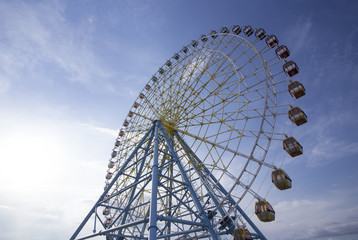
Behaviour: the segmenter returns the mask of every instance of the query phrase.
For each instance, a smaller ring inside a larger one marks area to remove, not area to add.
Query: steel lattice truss
[[[160,121],[155,121],[152,127],[145,135],[136,148],[124,163],[95,205],[83,223],[78,230],[78,233],[90,217],[94,217],[99,227],[108,229],[80,239],[83,239],[105,235],[109,239],[156,239],[174,237],[189,239],[200,238],[207,238],[218,239],[218,235],[232,235],[235,228],[235,219],[243,216],[257,232],[254,236],[264,239],[263,235],[255,226],[241,209],[236,205],[234,200],[215,177],[189,147],[182,137],[175,130],[171,135],[163,126]],[[204,185],[205,193],[199,198],[200,194],[196,192],[196,180],[200,180]],[[107,222],[98,210],[108,211],[113,221]],[[125,184],[126,188],[114,187],[118,182]],[[233,215],[227,215],[229,208],[235,208]],[[129,170],[134,171],[129,175],[123,173]],[[150,171],[143,171],[147,165]],[[219,205],[224,198],[227,202]],[[118,190],[110,193],[113,188]]]

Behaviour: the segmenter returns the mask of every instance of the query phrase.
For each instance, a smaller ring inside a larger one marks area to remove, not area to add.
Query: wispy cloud
[[[355,124],[354,120],[357,113],[345,109],[329,112],[331,113],[322,114],[313,121],[309,122],[310,126],[307,126],[306,131],[302,131],[297,135],[301,138],[305,139],[306,143],[305,148],[304,148],[308,166],[315,167],[329,164],[333,161],[338,161],[346,157],[352,156],[358,153],[358,143],[355,138],[351,138],[347,136],[342,136],[340,132],[345,131],[350,125]]]
[[[119,130],[120,129],[112,129],[104,127],[95,126],[87,123],[82,123],[81,125],[93,130],[97,131],[98,132],[106,134],[114,137],[118,136]]]
[[[312,29],[313,22],[311,17],[309,16],[300,16],[302,17],[298,18],[296,23],[294,27],[290,28],[289,35],[290,48],[295,52],[299,52],[303,46],[309,44],[311,41],[310,37],[310,33]]]
[[[345,157],[355,155],[353,154],[358,154],[358,142],[349,142],[346,140],[341,140],[337,138],[331,138],[320,139],[320,141],[312,148],[310,156],[309,166],[319,166],[323,165],[328,164],[333,161],[340,160]]]
[[[13,210],[14,208],[10,206],[4,205],[0,205],[0,209],[5,210]]]
[[[80,26],[75,26],[69,25],[63,15],[65,7],[53,2],[26,3],[22,2],[13,1],[0,3],[0,29],[2,33],[2,41],[0,41],[0,49],[2,53],[0,60],[2,80],[1,80],[0,89],[4,91],[14,81],[28,81],[29,79],[36,80],[39,76],[47,81],[62,80],[62,75],[65,80],[78,82],[93,90],[102,90],[107,91],[106,86],[110,89],[105,81],[113,76],[113,70],[106,68],[102,62],[98,59],[91,46],[91,41],[93,32],[87,31],[91,26],[91,22],[87,21]]]
[[[351,191],[356,193],[349,197],[343,191],[339,191],[332,195],[326,195],[319,199],[314,200],[303,199],[299,199],[291,201],[285,201],[279,202],[273,206],[277,214],[276,221],[269,226],[263,225],[264,232],[271,233],[274,238],[279,240],[284,239],[301,240],[318,239],[330,237],[335,237],[331,239],[356,239],[352,236],[358,235],[358,219],[356,216],[358,212],[358,206],[352,206],[351,203],[355,201],[357,191],[351,188]]]

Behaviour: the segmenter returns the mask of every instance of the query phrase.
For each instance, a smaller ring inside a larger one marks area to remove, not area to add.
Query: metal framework
[[[276,35],[269,35],[261,28],[234,25],[229,29],[224,27],[218,32],[212,30],[209,35],[204,35],[185,46],[162,65],[145,86],[131,108],[119,132],[108,166],[104,192],[74,234],[71,239],[83,239],[104,236],[109,240],[118,239],[230,239],[239,232],[249,234],[239,239],[266,239],[247,215],[256,214],[260,221],[266,222],[275,220],[275,211],[262,195],[261,187],[267,180],[260,174],[261,170],[272,171],[272,181],[281,190],[292,188],[292,179],[275,163],[276,155],[268,149],[285,150],[292,158],[301,154],[303,149],[297,140],[286,135],[286,124],[282,117],[289,115],[292,122],[298,126],[308,121],[303,111],[292,112],[291,97],[298,98],[306,95],[302,83],[290,79],[299,72],[297,64],[287,58],[291,55],[286,45],[280,45]],[[247,208],[256,199],[255,208]],[[88,229],[90,218],[94,224]],[[93,234],[83,234],[91,229]]]
[[[160,121],[154,121],[153,125],[145,135],[114,177],[111,182],[70,239],[87,239],[99,236],[105,236],[109,239],[168,239],[172,237],[188,239],[200,238],[219,239],[219,235],[233,235],[236,226],[232,216],[228,216],[224,207],[219,205],[222,196],[226,196],[230,205],[235,206],[235,211],[245,219],[256,233],[252,233],[253,237],[259,239],[266,239],[260,231],[230,195],[225,188],[203,164],[176,130],[168,133]],[[121,189],[108,195],[116,181],[131,164],[135,164],[138,170],[134,176],[135,180],[127,189]],[[193,169],[205,185],[207,193],[205,198],[199,198],[189,177]],[[109,225],[98,215],[98,210],[103,208],[118,212],[115,221]],[[94,225],[93,234],[76,238],[91,217],[94,218]],[[219,228],[215,228],[212,217],[217,214],[221,215],[222,222]],[[113,205],[124,193],[128,199],[125,204],[118,206]],[[145,165],[151,165],[152,172],[144,175],[142,170]],[[147,205],[146,211],[141,213],[135,210],[142,204]],[[168,206],[164,212],[159,212],[157,206],[164,203]],[[144,192],[148,192],[148,196],[140,197]],[[190,160],[190,166],[182,161]],[[213,205],[217,206],[217,210],[213,210]],[[194,213],[194,218],[188,213]],[[209,203],[213,201],[214,205]]]

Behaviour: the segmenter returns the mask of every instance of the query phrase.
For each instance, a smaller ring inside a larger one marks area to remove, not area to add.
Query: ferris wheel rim
[[[250,154],[246,155],[234,150],[231,150],[235,155],[240,155],[247,159],[242,170],[235,180],[237,180],[231,185],[231,189],[229,191],[229,195],[237,186],[241,186],[244,191],[240,198],[239,197],[235,205],[238,205],[248,192],[255,196],[255,192],[250,192],[250,188],[252,184],[255,180],[262,166],[265,160],[266,154],[262,157],[261,156],[262,160],[257,159],[253,156],[255,150],[258,145],[263,127],[263,123],[265,122],[266,111],[269,107],[268,106],[267,97],[268,87],[268,78],[274,80],[272,75],[265,59],[261,56],[260,51],[255,48],[254,44],[245,38],[232,33],[226,34],[218,33],[217,36],[221,37],[220,42],[216,45],[221,45],[226,37],[232,36],[230,41],[235,38],[239,38],[247,43],[246,47],[251,46],[250,49],[253,49],[256,54],[261,60],[263,68],[263,72],[265,73],[266,93],[265,101],[263,106],[264,112],[263,116],[261,116],[261,121],[260,128],[256,130],[258,132],[255,143]],[[220,50],[210,49],[206,47],[205,42],[200,47],[200,51],[194,49],[197,47],[191,48],[190,44],[183,47],[189,49],[190,49],[189,54],[185,53],[182,60],[173,63],[169,60],[159,68],[159,69],[153,76],[157,78],[155,82],[150,80],[141,93],[142,94],[143,92],[148,93],[150,89],[146,89],[149,84],[154,84],[148,88],[155,88],[156,84],[157,86],[161,80],[165,79],[166,73],[164,74],[168,67],[173,68],[180,65],[184,60],[193,56],[193,54],[200,56],[201,51],[206,48],[212,52],[217,52],[225,56],[225,58],[236,68],[235,72],[236,76],[238,73],[237,69],[239,69],[234,60],[233,60],[223,52]],[[149,117],[142,113],[137,111],[138,106],[135,105],[139,103],[139,109],[141,104],[143,100],[147,100],[147,96],[142,98],[138,97],[133,105],[135,109],[132,108],[130,112],[136,116],[149,121],[152,122],[156,120],[163,120],[155,107],[151,104],[147,104],[148,108],[152,110],[154,109],[153,113],[157,117]],[[241,177],[247,169],[247,165],[253,161],[259,163],[258,167],[254,175],[249,184],[244,184],[240,182]],[[169,125],[172,123],[170,123],[163,121],[163,124],[178,132],[190,137],[194,137],[197,141],[201,137],[190,135],[187,129],[191,126],[184,125],[184,130]],[[276,119],[276,115],[272,114],[274,115],[271,134],[266,149],[266,153],[270,146],[271,138],[274,133],[275,123]],[[220,178],[226,175],[232,174],[227,169],[223,169],[217,168],[223,172]],[[218,147],[224,149],[221,156],[224,155],[225,151],[229,150],[227,146],[225,147]],[[276,98],[274,98],[274,111],[277,111],[276,104]],[[243,77],[237,77],[240,79],[240,83],[246,79]],[[221,200],[220,205],[227,199],[227,196]],[[245,121],[244,130],[245,132],[247,121]],[[165,113],[164,108],[158,109]],[[177,55],[183,51],[182,50],[174,54]],[[267,71],[269,71],[269,78],[267,75]],[[245,91],[250,92],[247,87]],[[266,166],[273,167],[268,164],[267,163]],[[273,87],[275,88],[275,84],[273,83]],[[214,146],[215,144],[209,143]],[[208,35],[209,38],[212,35]],[[250,110],[248,107],[247,105],[247,109]],[[201,41],[199,39],[197,42]],[[244,75],[240,72],[242,76]],[[211,170],[214,171],[214,168]]]

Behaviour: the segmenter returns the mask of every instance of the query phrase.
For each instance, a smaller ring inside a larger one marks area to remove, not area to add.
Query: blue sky
[[[1,1],[0,3],[0,141],[0,239],[65,239],[69,237],[102,191],[107,162],[118,130],[135,99],[145,84],[161,65],[184,45],[213,29],[234,24],[262,27],[269,33],[273,33],[290,48],[293,58],[300,68],[299,77],[307,89],[307,95],[296,102],[308,115],[309,123],[299,129],[292,130],[304,147],[304,155],[289,161],[285,166],[294,182],[293,189],[283,192],[271,191],[268,196],[277,213],[277,221],[269,224],[258,223],[261,230],[271,239],[358,239],[358,189],[357,185],[358,121],[357,95],[358,81],[358,3],[354,1],[280,1],[228,1],[183,0],[179,1],[137,1],[91,1],[87,0],[67,1]]]

